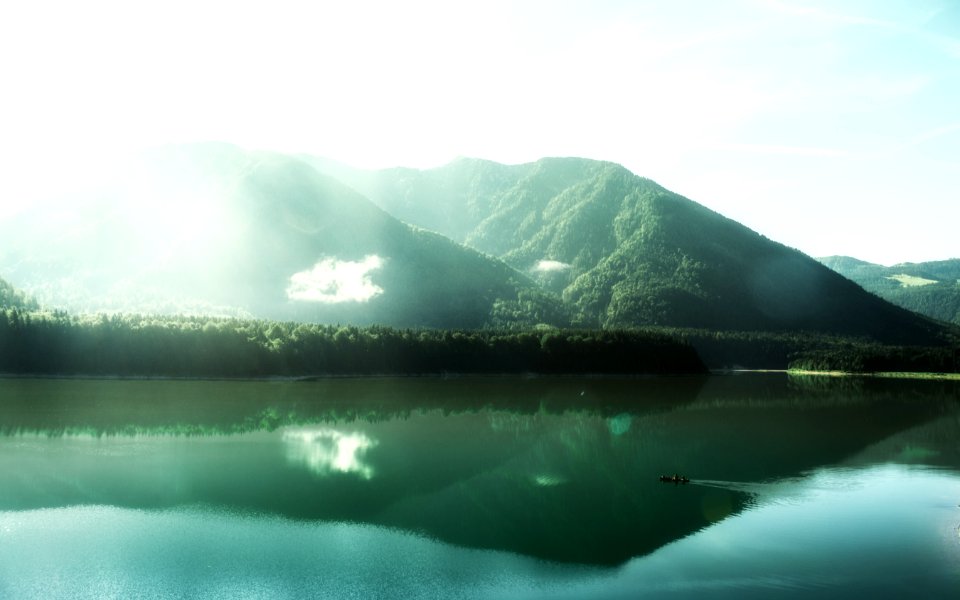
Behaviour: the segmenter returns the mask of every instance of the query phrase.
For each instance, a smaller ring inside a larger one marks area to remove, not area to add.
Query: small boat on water
[[[683,484],[689,483],[691,481],[686,477],[675,474],[671,476],[665,475],[661,475],[659,478],[660,482],[666,483]]]

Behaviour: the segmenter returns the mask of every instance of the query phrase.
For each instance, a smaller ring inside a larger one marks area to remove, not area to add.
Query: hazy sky
[[[799,0],[611,1],[282,1],[46,2],[4,2],[0,12],[0,150],[5,183],[0,215],[26,203],[39,182],[66,187],[105,154],[167,142],[225,140],[248,147],[315,153],[361,166],[437,166],[459,155],[522,163],[545,156],[572,155],[613,161],[810,255],[845,254],[884,263],[960,257],[960,3],[954,0],[891,0],[803,2]]]

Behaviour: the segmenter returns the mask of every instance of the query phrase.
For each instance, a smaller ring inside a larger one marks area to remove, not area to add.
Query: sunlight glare
[[[165,180],[162,176],[132,169],[124,184],[123,197],[128,199],[122,210],[121,223],[136,233],[146,256],[162,261],[184,252],[188,252],[192,260],[212,260],[228,249],[226,236],[236,228],[232,226],[229,197],[222,185],[200,180]]]

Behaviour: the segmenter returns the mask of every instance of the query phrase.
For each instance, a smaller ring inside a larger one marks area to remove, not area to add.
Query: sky
[[[44,190],[65,191],[106,168],[114,156],[160,144],[220,140],[250,148],[316,154],[364,167],[435,167],[462,155],[518,164],[547,156],[579,156],[616,162],[780,242],[814,256],[844,254],[883,264],[960,257],[960,2],[955,0],[813,1],[790,0],[476,1],[434,0],[329,2],[168,0],[161,2],[35,0],[2,4],[0,18],[0,218],[27,207]]]

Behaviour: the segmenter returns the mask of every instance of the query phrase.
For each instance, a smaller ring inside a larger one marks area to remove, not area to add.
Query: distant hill
[[[565,325],[570,317],[560,300],[502,262],[462,246],[438,234],[401,223],[350,188],[293,157],[274,153],[248,152],[224,143],[166,147],[119,167],[117,181],[55,203],[42,205],[0,224],[0,273],[36,294],[49,306],[74,310],[206,314],[337,323],[441,327]]]
[[[867,290],[893,303],[918,313],[940,320],[960,325],[960,259],[915,263],[904,263],[888,267],[843,256],[832,256],[818,259],[825,265],[857,283]]]
[[[575,158],[550,158],[527,164],[511,166],[463,158],[440,168],[428,170],[398,169],[365,172],[315,158],[311,164],[348,184],[403,221],[434,230],[497,257],[541,282],[545,289],[556,292],[578,312],[579,325],[609,327],[655,325],[692,328],[824,332],[865,337],[891,343],[931,343],[939,338],[940,326],[873,296],[806,255],[770,240],[725,217],[614,164]]]

